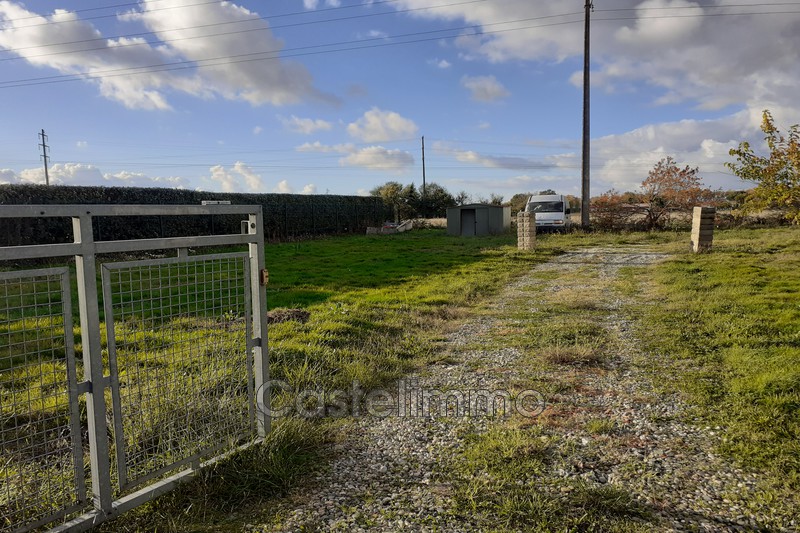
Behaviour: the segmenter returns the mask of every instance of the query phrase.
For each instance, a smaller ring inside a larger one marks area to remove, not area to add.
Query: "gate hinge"
[[[267,269],[263,269],[261,270],[260,271],[260,284],[261,286],[265,286],[268,284],[269,280],[269,274]]]

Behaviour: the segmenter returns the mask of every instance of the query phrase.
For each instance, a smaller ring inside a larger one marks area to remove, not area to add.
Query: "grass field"
[[[447,237],[442,230],[416,231],[400,235],[332,238],[267,246],[266,262],[270,273],[269,308],[302,307],[310,312],[308,323],[286,322],[269,327],[270,373],[298,390],[307,386],[329,390],[346,388],[355,379],[367,390],[445,356],[437,347],[448,328],[477,311],[484,300],[515,277],[562,250],[578,246],[648,244],[652,249],[676,254],[672,261],[644,269],[630,269],[623,288],[642,302],[629,310],[649,351],[659,355],[657,370],[676,377],[672,386],[685,393],[695,407],[697,417],[728,429],[724,452],[756,468],[765,468],[799,484],[800,430],[800,229],[732,230],[716,234],[714,254],[690,255],[685,233],[584,234],[552,235],[542,238],[535,254],[517,252],[514,235],[469,239]],[[107,531],[236,531],[244,518],[224,519],[232,509],[258,507],[261,502],[283,492],[323,459],[320,454],[329,433],[326,423],[290,420],[280,421],[264,444],[243,452],[201,474],[198,479],[102,528]],[[536,341],[554,345],[546,354],[551,364],[571,364],[564,357],[578,357],[583,364],[604,356],[589,342],[585,353],[559,351],[558,346],[591,338],[591,324],[568,323]],[[605,508],[625,519],[641,512],[621,494],[579,493],[597,510],[599,524]],[[515,445],[515,434],[499,432],[476,440],[465,456],[466,464],[482,462],[481,453],[495,454]],[[559,514],[555,511],[537,515],[542,521]],[[536,469],[538,459],[533,449],[529,467]],[[591,305],[576,299],[572,306]],[[608,430],[598,423],[597,433]]]
[[[725,427],[724,451],[750,467],[772,470],[785,482],[800,488],[800,227],[763,230],[732,230],[716,234],[713,254],[683,254],[664,264],[642,271],[630,273],[631,290],[644,295],[643,301],[631,311],[639,320],[639,334],[653,354],[657,372],[663,372],[675,379],[658,379],[657,383],[668,384],[686,394],[698,417],[710,425]]]

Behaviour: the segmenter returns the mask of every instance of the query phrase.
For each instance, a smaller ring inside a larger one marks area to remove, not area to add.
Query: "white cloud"
[[[326,131],[332,129],[332,123],[321,119],[299,118],[293,115],[289,118],[280,118],[284,126],[291,131],[303,134],[310,134],[319,131]]]
[[[714,110],[732,106],[762,109],[780,106],[797,106],[796,89],[800,82],[800,47],[787,44],[795,42],[800,29],[796,14],[779,14],[793,9],[784,5],[759,5],[758,9],[734,6],[723,0],[646,0],[613,4],[603,7],[629,9],[610,16],[595,11],[594,19],[616,19],[595,22],[592,36],[593,86],[612,91],[650,91],[655,87],[661,91],[651,99],[655,104],[688,103],[703,109]],[[453,4],[433,10],[422,9],[413,13],[415,17],[476,25],[481,29],[456,41],[464,57],[499,63],[521,60],[549,63],[582,56],[583,36],[582,12],[567,16],[558,16],[568,11],[562,2],[532,2],[528,0],[488,0],[475,4]],[[397,0],[397,9],[426,8],[429,0]],[[520,22],[503,24],[503,32],[479,31],[497,29],[492,23],[515,20]],[[579,86],[582,78],[577,73],[572,79]],[[530,19],[549,17],[540,24]]]
[[[329,7],[339,7],[341,4],[340,0],[325,0],[324,2],[320,2],[320,0],[303,0],[303,5],[306,10],[313,10],[317,9],[320,4],[323,4]]]
[[[356,191],[356,195],[361,196],[370,196],[370,194],[369,190],[362,188],[361,188]]]
[[[435,63],[438,68],[443,69],[448,69],[453,65],[448,61],[444,59],[440,60]]]
[[[336,153],[344,155],[339,161],[340,165],[359,167],[395,173],[401,173],[415,164],[414,156],[406,151],[386,148],[382,146],[372,146],[360,148],[352,144],[342,144],[330,146],[316,142],[314,143],[305,143],[295,149],[301,152]]]
[[[743,140],[749,140],[755,149],[762,149],[762,135],[758,127],[761,118],[746,110],[719,119],[711,120],[685,120],[645,126],[622,134],[605,136],[592,141],[592,166],[600,167],[592,172],[593,177],[592,194],[598,194],[613,187],[619,190],[635,190],[658,160],[671,155],[679,164],[699,167],[701,177],[707,186],[729,188],[748,188],[750,184],[730,175],[724,164],[732,159],[727,152]],[[580,165],[579,156],[575,154],[571,164]]]
[[[259,126],[255,126],[252,131],[253,135],[258,135],[263,132],[263,127]]]
[[[317,186],[314,184],[308,184],[303,187],[303,188],[300,193],[301,194],[314,195],[317,191]]]
[[[84,148],[88,147],[88,142],[86,141],[77,141],[76,143],[76,147],[79,148]]]
[[[508,97],[510,94],[505,87],[492,76],[477,76],[473,77],[465,76],[461,80],[461,84],[471,92],[471,98],[476,101],[483,102],[493,102]]]
[[[58,163],[49,167],[48,172],[51,185],[107,186],[185,188],[187,184],[186,179],[179,177],[152,177],[142,173],[123,171],[112,173],[104,173],[97,167],[93,165],[76,163]],[[43,167],[24,169],[18,173],[9,169],[0,169],[0,183],[25,184],[46,184]]]
[[[211,172],[210,179],[219,184],[220,189],[224,192],[263,192],[264,186],[261,176],[252,171],[253,170],[242,162],[236,162],[230,170],[226,170],[224,166],[218,165],[211,167],[210,172]]]
[[[291,186],[286,179],[279,181],[275,188],[273,188],[273,192],[277,193],[281,193],[290,194],[294,192],[293,188]]]
[[[353,153],[357,148],[352,143],[333,145],[325,145],[317,141],[310,143],[305,143],[295,148],[295,150],[299,152],[334,153]]]
[[[412,120],[405,118],[395,112],[382,110],[374,106],[359,119],[347,126],[347,131],[351,136],[366,142],[383,142],[410,138],[416,135],[418,128]]]
[[[10,49],[36,67],[47,67],[66,75],[88,74],[87,80],[98,85],[101,94],[130,108],[157,110],[171,109],[167,97],[170,92],[180,92],[203,98],[218,96],[228,99],[246,101],[254,105],[285,105],[308,99],[332,100],[315,89],[309,72],[301,65],[280,60],[275,57],[284,44],[272,35],[267,22],[255,13],[229,2],[197,3],[190,0],[141,0],[140,10],[118,16],[120,23],[140,22],[162,42],[151,44],[142,38],[105,38],[91,22],[80,19],[76,13],[58,9],[46,17],[25,9],[21,3],[0,1],[0,22],[4,23],[0,35],[0,48]],[[264,61],[208,61],[209,58],[235,57],[257,51],[268,53]],[[185,61],[189,67],[204,66],[200,68],[154,71],[146,66]],[[239,31],[220,35],[217,25],[234,22]],[[175,9],[188,6],[192,9]]]
[[[404,151],[387,149],[381,146],[371,146],[357,151],[349,155],[341,160],[342,164],[384,171],[399,172],[403,171],[414,165],[414,157],[409,153]]]

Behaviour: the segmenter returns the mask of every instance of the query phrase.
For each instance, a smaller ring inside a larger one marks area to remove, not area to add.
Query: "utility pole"
[[[43,128],[39,134],[42,142],[38,146],[42,148],[42,154],[41,156],[43,160],[46,184],[49,186],[49,171],[48,169],[49,157],[47,153],[48,148],[47,141],[47,136]]]
[[[584,228],[588,228],[590,224],[589,210],[590,202],[590,14],[593,9],[593,5],[592,0],[586,0],[585,7],[584,71],[583,74],[583,125],[582,148],[582,175],[581,216],[581,224]]]
[[[425,204],[426,192],[426,180],[425,157],[425,149],[424,136],[422,136],[422,195],[422,204],[424,209]]]

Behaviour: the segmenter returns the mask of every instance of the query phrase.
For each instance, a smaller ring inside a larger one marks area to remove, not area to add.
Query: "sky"
[[[208,191],[363,195],[389,180],[420,186],[423,178],[477,199],[550,189],[580,196],[584,25],[584,0],[143,0],[127,3],[122,0],[0,0],[0,183],[45,183],[40,133],[45,130],[51,184],[185,188]],[[769,108],[782,132],[800,121],[800,1],[714,0],[595,0],[591,19],[591,193],[635,190],[656,162],[670,155],[681,165],[698,166],[705,186],[728,190],[752,187],[728,171],[729,150],[746,140],[758,151],[767,151],[759,128],[763,110]]]

